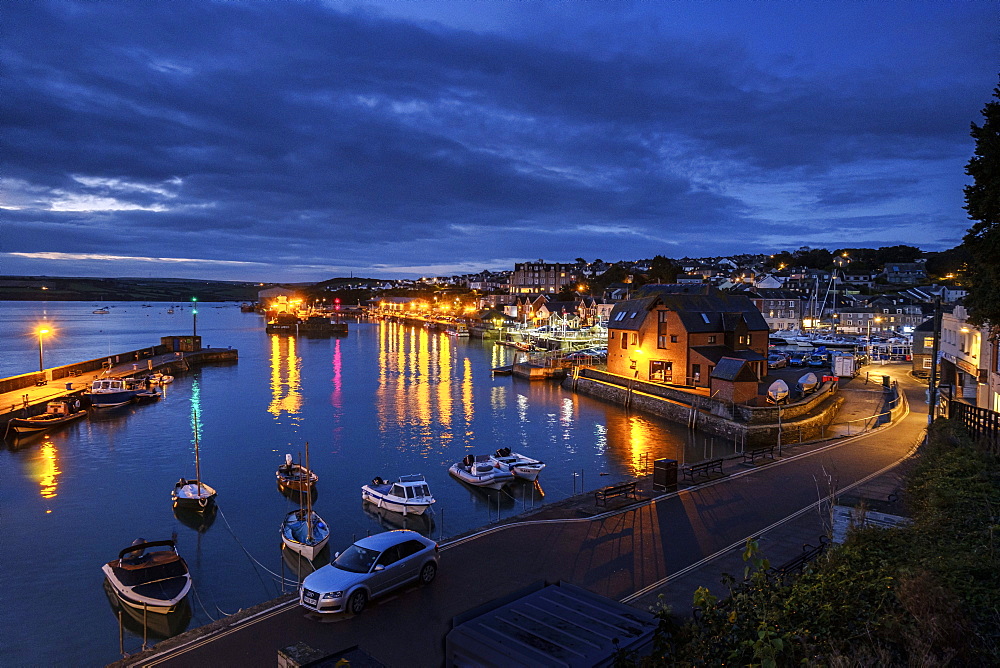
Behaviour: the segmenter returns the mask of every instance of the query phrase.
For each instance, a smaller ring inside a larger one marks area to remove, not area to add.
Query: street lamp
[[[51,333],[51,330],[44,328],[39,328],[37,331],[39,350],[39,371],[44,373],[43,352],[43,336]]]
[[[197,297],[191,297],[192,306],[193,326],[193,337],[197,337]]]
[[[872,351],[871,330],[871,326],[873,319],[876,323],[880,323],[883,319],[880,317],[868,318],[867,329],[868,330],[867,337],[867,343],[869,363],[871,363],[872,359]]]

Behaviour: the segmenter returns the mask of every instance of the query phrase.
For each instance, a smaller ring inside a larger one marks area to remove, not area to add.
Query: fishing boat
[[[543,462],[518,453],[512,452],[510,448],[505,447],[497,450],[495,454],[490,456],[490,459],[496,467],[503,471],[509,472],[518,478],[534,482],[545,465]]]
[[[179,555],[173,540],[147,542],[140,537],[120,552],[118,558],[101,566],[106,578],[120,600],[126,605],[152,613],[166,614],[175,611],[191,588],[191,578],[186,562]]]
[[[106,307],[103,307],[92,311],[93,314],[109,314],[110,310]]]
[[[87,415],[87,410],[81,409],[79,399],[66,399],[49,401],[43,414],[22,418],[13,418],[8,423],[7,429],[20,436],[36,433],[49,430]]]
[[[446,335],[456,337],[462,338],[466,338],[470,336],[470,333],[467,326],[459,324],[460,325],[452,325],[448,327],[445,331]]]
[[[501,470],[495,466],[488,455],[476,455],[468,454],[461,462],[457,462],[449,468],[449,473],[454,477],[468,484],[481,488],[498,490],[514,480],[514,476],[511,472]]]
[[[402,475],[394,482],[386,481],[379,477],[374,478],[372,482],[361,487],[362,499],[378,507],[406,515],[420,515],[427,511],[435,501],[430,492],[424,476],[419,474]]]
[[[214,503],[217,494],[216,490],[202,481],[200,474],[200,457],[198,433],[196,426],[194,437],[196,469],[196,479],[190,479],[181,478],[175,485],[171,495],[173,508],[197,512],[202,512],[211,507]],[[194,422],[197,426],[197,414]]]
[[[306,493],[304,506],[300,504],[300,508],[287,514],[281,526],[281,535],[284,546],[310,560],[314,559],[328,542],[330,535],[329,527],[312,508],[312,495]],[[308,456],[308,443],[306,443],[306,466],[301,468],[308,472],[309,461]]]
[[[140,390],[134,386],[130,386],[125,379],[117,378],[100,378],[93,381],[89,392],[84,395],[90,400],[90,405],[99,408],[115,407],[130,403]]]
[[[282,491],[291,492],[297,492],[301,493],[311,491],[318,480],[318,475],[298,463],[293,463],[291,454],[285,454],[285,463],[278,467],[276,474],[278,484]]]

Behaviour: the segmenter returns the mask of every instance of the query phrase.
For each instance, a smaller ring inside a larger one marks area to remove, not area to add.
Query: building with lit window
[[[545,263],[542,259],[535,262],[516,263],[510,282],[510,292],[514,294],[557,293],[566,285],[575,286],[584,280],[582,267],[577,264]]]
[[[608,371],[625,377],[708,388],[713,370],[723,358],[743,359],[760,379],[767,374],[766,362],[769,328],[761,313],[745,295],[717,293],[709,294],[668,294],[651,295],[616,303],[608,322]]]

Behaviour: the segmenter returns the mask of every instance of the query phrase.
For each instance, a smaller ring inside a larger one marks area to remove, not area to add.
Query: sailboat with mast
[[[200,459],[197,412],[195,413],[194,442],[195,447],[196,479],[190,479],[180,478],[175,485],[171,495],[174,509],[198,512],[203,512],[213,506],[217,494],[216,490],[202,481],[200,473]]]
[[[300,498],[300,508],[287,514],[281,526],[282,545],[312,561],[326,545],[330,537],[330,528],[312,508],[312,491],[306,491]],[[307,441],[305,448],[306,457],[305,470],[310,472],[309,463],[309,446]],[[305,502],[302,506],[302,496],[306,497]]]

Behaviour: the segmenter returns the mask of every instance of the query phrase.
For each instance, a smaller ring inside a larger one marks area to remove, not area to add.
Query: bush
[[[864,528],[853,530],[844,544],[831,549],[790,585],[767,576],[768,562],[750,541],[743,556],[747,565],[742,580],[724,576],[730,595],[718,601],[703,588],[695,591],[695,605],[702,610],[698,618],[682,623],[669,617],[669,611],[658,610],[661,621],[654,654],[645,658],[619,657],[619,665],[686,666],[731,664],[773,666],[797,664],[812,665],[1000,665],[1000,572],[997,549],[1000,536],[1000,466],[995,458],[977,449],[959,426],[940,419],[931,428],[929,443],[920,449],[907,482],[907,492],[914,515],[912,526],[892,529]]]

